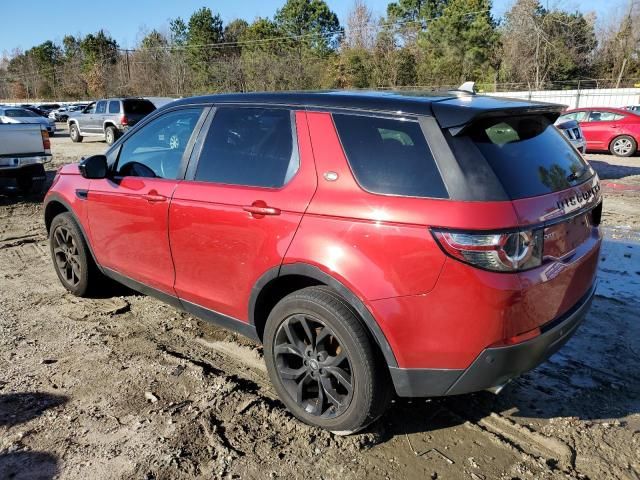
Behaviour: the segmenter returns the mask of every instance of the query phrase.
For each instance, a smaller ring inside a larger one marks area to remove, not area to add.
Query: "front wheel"
[[[388,371],[374,347],[372,339],[352,308],[335,292],[325,287],[309,287],[290,294],[277,304],[269,315],[265,328],[264,343],[264,354],[268,372],[279,396],[289,410],[298,418],[308,424],[326,429],[338,434],[355,433],[377,419],[385,410],[390,398]]]
[[[83,141],[83,137],[80,133],[78,126],[74,123],[70,125],[70,137],[73,143],[78,143]]]
[[[116,141],[117,137],[116,129],[115,128],[110,126],[105,129],[105,140],[108,145],[111,145]]]
[[[622,135],[617,137],[611,142],[610,147],[610,151],[613,155],[621,157],[630,157],[636,152],[637,148],[637,144],[636,140],[632,137],[628,135]]]
[[[75,295],[81,297],[87,296],[91,290],[101,279],[101,274],[95,264],[80,228],[71,214],[66,212],[55,217],[51,223],[49,237],[50,250],[56,272],[61,282],[66,289]]]

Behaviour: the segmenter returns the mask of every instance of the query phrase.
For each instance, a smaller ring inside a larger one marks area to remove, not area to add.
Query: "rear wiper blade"
[[[581,178],[589,169],[585,166],[580,170],[576,172],[573,172],[569,175],[566,178],[567,181],[572,182],[577,180]]]

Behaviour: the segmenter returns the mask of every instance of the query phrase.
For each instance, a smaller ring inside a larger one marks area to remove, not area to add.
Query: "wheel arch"
[[[397,362],[390,345],[380,327],[367,307],[353,292],[337,279],[313,265],[302,263],[294,263],[272,268],[263,274],[254,285],[251,292],[248,315],[249,323],[253,325],[259,338],[262,342],[266,321],[269,313],[276,303],[287,295],[303,288],[321,285],[329,287],[343,297],[355,311],[375,341],[387,365],[391,367],[397,367]]]
[[[70,213],[72,217],[78,226],[83,236],[92,258],[95,264],[102,273],[102,269],[97,261],[88,237],[82,224],[68,202],[58,194],[51,193],[45,201],[44,208],[44,218],[47,234],[50,234],[50,227],[52,222],[55,217],[62,213]]]

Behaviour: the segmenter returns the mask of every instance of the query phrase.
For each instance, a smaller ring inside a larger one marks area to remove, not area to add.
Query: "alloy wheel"
[[[302,314],[297,314],[289,317],[280,325],[276,334],[273,349],[277,372],[287,392],[306,413],[323,418],[334,418],[342,414],[348,407],[353,397],[353,378],[351,364],[348,354],[333,331],[317,318]]]
[[[625,138],[621,138],[614,142],[613,149],[616,154],[624,156],[629,154],[633,147],[632,143],[629,139]]]
[[[61,275],[70,287],[76,287],[80,282],[82,272],[78,248],[75,240],[70,230],[63,226],[58,226],[54,232],[53,237],[53,250],[56,266]]]

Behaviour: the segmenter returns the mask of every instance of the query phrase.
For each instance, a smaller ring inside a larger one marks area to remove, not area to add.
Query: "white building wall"
[[[487,93],[487,95],[493,96],[515,98],[562,104],[569,108],[590,107],[594,106],[603,107],[623,107],[629,105],[640,105],[640,88],[622,88],[618,89],[598,89],[564,90],[528,91],[520,91]]]

